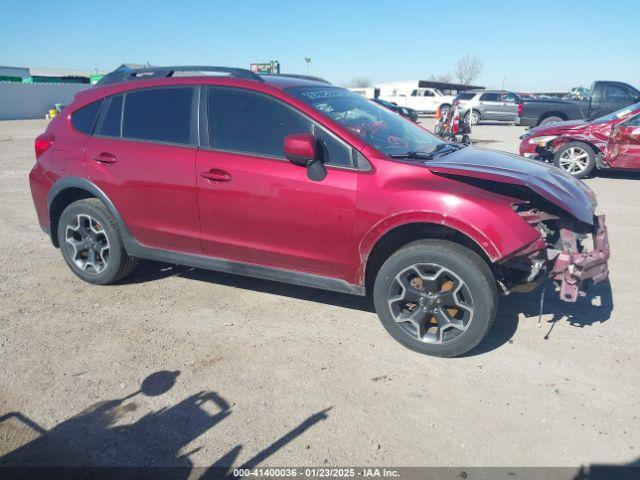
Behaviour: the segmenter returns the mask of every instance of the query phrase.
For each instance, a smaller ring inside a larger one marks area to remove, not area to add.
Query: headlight
[[[558,137],[558,135],[549,135],[547,136],[534,137],[528,140],[529,145],[530,144],[535,144],[542,147],[546,146],[548,143]]]

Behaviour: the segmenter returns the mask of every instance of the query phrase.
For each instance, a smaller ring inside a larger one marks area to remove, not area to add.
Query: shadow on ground
[[[547,341],[552,338],[553,329],[558,322],[567,321],[574,327],[582,327],[607,321],[611,316],[614,306],[610,282],[607,280],[596,285],[592,285],[586,297],[580,297],[576,303],[568,303],[559,299],[551,284],[547,284],[528,294],[513,294],[500,298],[500,305],[495,322],[489,334],[481,344],[465,356],[473,356],[483,354],[498,348],[509,341],[516,332],[520,314],[529,317],[529,321],[535,321],[540,312],[540,297],[544,288],[546,293],[542,311],[542,322],[544,329],[544,337]],[[374,313],[375,309],[370,298],[344,294],[265,280],[148,261],[144,261],[134,273],[123,282],[128,283],[141,283],[174,276],[277,295]]]
[[[146,378],[138,391],[121,398],[99,402],[48,430],[43,428],[20,412],[13,412],[0,416],[1,437],[9,442],[27,432],[37,437],[0,457],[0,478],[10,472],[9,467],[69,467],[72,475],[74,467],[171,467],[171,479],[188,478],[194,466],[190,458],[200,447],[184,452],[185,447],[232,414],[229,402],[215,391],[199,392],[170,407],[147,414],[132,423],[123,422],[124,417],[137,409],[146,397],[162,395],[173,387],[179,372],[159,371]],[[218,478],[229,474],[232,465],[238,468],[253,468],[319,422],[328,418],[328,408],[310,416],[242,464],[237,466],[237,459],[242,449],[241,443],[223,455],[208,468],[198,468],[199,478]],[[166,476],[164,472],[156,470],[150,477]],[[127,472],[131,478],[139,478],[141,472]],[[33,475],[49,476],[37,471]]]
[[[527,321],[536,322],[541,310],[541,296],[544,289],[544,299],[542,307],[541,330],[541,337],[551,341],[554,328],[559,321],[567,321],[571,326],[579,328],[609,321],[614,308],[614,303],[610,281],[608,279],[598,284],[591,285],[586,297],[579,297],[575,303],[569,303],[561,300],[550,283],[542,286],[534,291],[527,294],[511,294],[500,299],[500,305],[494,325],[485,340],[465,356],[473,356],[483,354],[500,347],[511,339],[516,332],[521,314],[527,317]]]

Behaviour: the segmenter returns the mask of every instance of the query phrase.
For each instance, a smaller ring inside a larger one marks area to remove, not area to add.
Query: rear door
[[[188,85],[135,90],[112,96],[106,100],[93,137],[87,144],[85,157],[89,177],[112,201],[134,237],[145,246],[187,252],[201,252],[195,173],[197,146],[194,107],[197,101],[194,88]]]
[[[608,142],[608,150],[607,159],[613,168],[640,169],[640,115],[639,114],[614,127]]]
[[[502,120],[502,110],[501,112],[502,103],[500,100],[499,94],[495,92],[488,92],[481,95],[479,104],[481,115],[483,120]]]
[[[206,147],[201,148],[197,157],[198,191],[203,248],[206,255],[235,261],[334,276],[344,275],[354,250],[352,237],[358,174],[353,165],[351,148],[292,107],[273,97],[246,89],[213,86],[207,88],[206,106],[201,107],[208,117]],[[322,182],[308,180],[306,168],[294,165],[285,159],[283,149],[284,137],[289,134],[311,132],[325,147],[328,175]]]

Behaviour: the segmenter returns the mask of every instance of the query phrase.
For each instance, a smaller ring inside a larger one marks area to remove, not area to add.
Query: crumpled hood
[[[543,125],[527,130],[523,136],[530,137],[548,135],[561,134],[570,131],[582,130],[590,124],[584,120],[570,120]]]
[[[525,186],[542,197],[558,206],[579,220],[588,224],[593,224],[593,218],[596,205],[596,200],[593,192],[586,184],[555,167],[533,160],[499,151],[482,148],[467,147],[453,153],[428,161],[423,164],[433,173],[463,176],[509,184]]]

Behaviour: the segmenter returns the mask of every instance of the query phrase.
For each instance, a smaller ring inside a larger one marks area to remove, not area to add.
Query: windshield
[[[400,154],[408,152],[417,152],[430,153],[440,144],[445,143],[427,131],[385,108],[375,103],[342,88],[325,86],[319,87],[295,87],[287,89],[293,95],[360,137],[370,145],[385,154]]]
[[[635,104],[627,106],[619,110],[607,115],[598,118],[592,121],[593,124],[605,123],[613,120],[620,119],[637,110],[640,109],[640,102]]]

